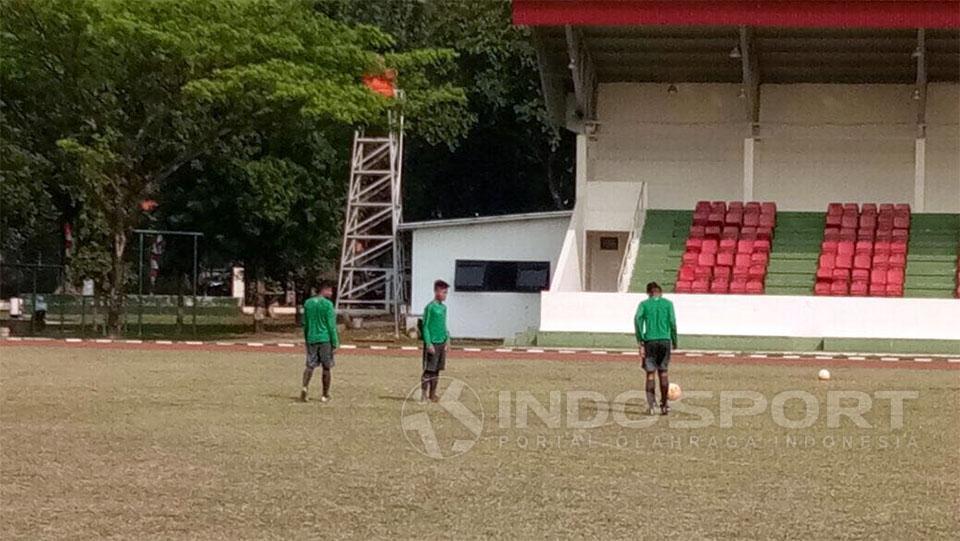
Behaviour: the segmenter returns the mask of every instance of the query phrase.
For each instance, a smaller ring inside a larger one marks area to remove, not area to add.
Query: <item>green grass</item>
[[[736,419],[732,427],[680,428],[669,423],[691,418],[677,411],[668,418],[644,418],[635,402],[621,404],[630,419],[657,421],[647,428],[627,428],[610,421],[592,429],[550,428],[532,415],[527,428],[518,428],[514,416],[499,417],[498,393],[526,391],[546,405],[551,391],[592,390],[611,401],[623,391],[642,388],[642,375],[633,362],[479,360],[450,357],[446,375],[462,379],[475,390],[486,413],[480,440],[464,455],[440,461],[423,456],[407,441],[400,426],[401,410],[428,414],[443,442],[459,429],[439,405],[404,405],[404,398],[418,380],[420,365],[418,358],[340,356],[334,373],[333,402],[297,404],[302,354],[108,350],[3,346],[0,350],[0,480],[0,536],[4,539],[74,538],[201,539],[332,538],[374,539],[497,538],[629,538],[714,539],[827,538],[948,539],[956,533],[960,426],[957,422],[957,371],[834,367],[830,383],[815,380],[816,366],[695,364],[678,357],[671,370],[672,380],[682,385],[690,401],[716,414],[718,399],[690,398],[692,391],[751,390],[770,398],[782,390],[809,391],[824,411],[827,391],[912,390],[920,394],[906,403],[903,429],[889,428],[886,401],[864,416],[875,428],[855,428],[847,419],[837,428],[827,428],[824,414],[808,429],[777,427],[770,413]],[[585,403],[574,413],[586,419],[609,409],[609,403]],[[798,419],[802,401],[787,401],[786,416]]]

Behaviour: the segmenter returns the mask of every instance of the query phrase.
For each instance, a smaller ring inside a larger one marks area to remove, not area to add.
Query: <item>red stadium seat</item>
[[[837,256],[846,255],[853,255],[855,251],[855,246],[854,242],[850,241],[841,241],[838,243]]]
[[[691,282],[696,278],[695,271],[695,267],[686,265],[679,267],[678,274],[678,281],[684,281]]]
[[[709,211],[711,207],[711,205],[709,201],[701,200],[696,203],[695,210],[697,211],[704,210]]]
[[[878,214],[878,208],[877,204],[873,203],[866,203],[861,206],[861,215],[874,215]]]
[[[746,281],[749,277],[749,266],[735,266],[732,270],[732,277],[733,281],[740,280]]]
[[[719,243],[718,239],[704,239],[701,245],[701,253],[715,253],[718,251]]]
[[[743,216],[741,211],[732,211],[727,212],[724,222],[727,225],[731,225],[739,227],[742,222]]]
[[[826,218],[826,226],[831,227],[835,227],[840,228],[842,221],[842,214],[836,214],[832,215],[828,214]]]
[[[877,217],[874,215],[861,215],[859,221],[859,229],[876,229],[877,223]]]
[[[856,228],[858,224],[858,215],[845,212],[842,216],[841,223],[841,228]]]
[[[747,281],[742,279],[734,279],[730,284],[729,293],[734,294],[745,294],[746,290]]]
[[[869,282],[870,278],[870,269],[856,268],[851,271],[851,279],[854,281],[860,281]]]
[[[764,284],[762,280],[758,279],[754,279],[747,282],[746,287],[746,294],[763,294],[764,290]]]
[[[729,292],[729,281],[721,279],[715,279],[711,282],[710,291],[712,293],[717,293],[724,294]]]
[[[857,254],[854,258],[854,263],[853,267],[857,269],[870,269],[872,265],[872,260],[870,254]]]
[[[757,265],[759,264],[765,267],[767,266],[769,259],[769,254],[764,252],[754,252],[750,257],[750,261],[751,265]]]
[[[682,264],[687,265],[696,265],[699,260],[699,256],[700,252],[694,251],[688,251],[683,254],[682,259]]]
[[[886,296],[886,286],[882,284],[877,284],[871,283],[869,289],[869,295],[874,297],[881,296]]]
[[[708,216],[707,222],[709,226],[710,225],[722,226],[724,222],[725,213],[721,212],[711,212]]]
[[[696,266],[695,269],[695,281],[707,281],[712,278],[712,274],[713,268],[709,266]]]
[[[885,294],[886,292],[886,296],[895,297],[903,297],[903,284],[887,284]]]
[[[735,255],[731,252],[720,252],[716,257],[716,265],[719,266],[732,267],[735,263]]]
[[[831,285],[830,294],[837,296],[844,296],[849,294],[849,284],[845,281],[834,281]]]
[[[762,202],[761,205],[761,214],[773,215],[777,212],[777,207],[775,202]]]
[[[705,237],[710,238],[719,239],[721,232],[721,228],[718,226],[707,226],[705,229]]]
[[[843,211],[843,205],[840,203],[834,202],[828,204],[828,208],[827,213],[828,216],[835,215],[842,215]]]
[[[831,278],[835,281],[849,281],[851,276],[851,270],[847,269],[835,268],[832,272]]]
[[[856,240],[857,236],[857,230],[853,228],[843,228],[840,230],[839,241],[848,241],[852,242]]]
[[[761,224],[759,222],[760,215],[747,210],[744,215],[743,219],[743,223],[744,227],[757,227]]]
[[[817,269],[816,276],[817,280],[828,280],[826,281],[832,280],[832,276],[833,270],[832,268],[827,268],[821,267]]]
[[[739,267],[749,267],[751,260],[751,253],[738,253],[735,255],[734,266]]]
[[[757,237],[757,227],[743,227],[740,232],[740,239],[745,240],[755,240]]]
[[[871,270],[870,279],[871,284],[884,285],[887,283],[887,272],[888,268],[884,265],[885,266],[876,266]]]
[[[678,293],[690,293],[692,290],[692,281],[680,280],[676,281],[675,291]]]
[[[904,281],[904,270],[901,268],[891,268],[887,270],[886,277],[886,281],[887,285],[902,285]]]
[[[867,281],[860,280],[856,280],[851,283],[850,288],[850,294],[854,296],[867,296],[869,289],[869,285]]]
[[[735,253],[737,247],[738,241],[734,238],[722,238],[719,243],[719,252],[724,252]]]
[[[871,267],[875,267],[879,265],[885,265],[889,264],[889,260],[890,256],[886,253],[875,253],[872,259],[872,263]]]
[[[891,254],[888,259],[888,263],[891,268],[905,268],[906,264],[906,254]]]
[[[844,204],[843,205],[843,209],[844,213],[853,212],[851,213],[859,214],[859,205],[855,203],[846,203]]]
[[[835,240],[824,240],[821,244],[821,252],[827,254],[836,254],[838,250],[838,246],[839,242]]]
[[[775,215],[771,214],[762,214],[759,216],[758,227],[774,228],[776,221]]]
[[[758,252],[769,253],[771,246],[770,240],[766,239],[757,239],[754,243],[754,247],[753,251],[754,253]]]
[[[732,267],[728,266],[723,266],[719,265],[714,268],[713,279],[720,279],[730,281],[731,275]]]
[[[814,295],[830,295],[831,289],[831,282],[818,280],[814,286]]]
[[[773,228],[766,226],[761,226],[757,228],[757,238],[760,239],[770,240],[773,236]]]
[[[748,276],[750,280],[761,280],[765,277],[766,271],[765,266],[761,265],[751,265],[748,272]]]
[[[861,254],[872,255],[874,246],[874,243],[871,241],[858,240],[855,245],[855,254]]]
[[[894,240],[890,245],[890,254],[906,254],[907,248],[907,242],[904,240]]]
[[[837,227],[827,227],[824,232],[824,240],[835,241],[840,241],[840,229]]]
[[[746,253],[748,254],[753,252],[754,240],[750,239],[740,239],[737,244],[737,253]]]
[[[707,293],[709,290],[709,281],[705,280],[695,280],[691,286],[691,293]]]
[[[691,237],[686,240],[685,247],[686,251],[700,251],[702,246],[703,240],[702,238],[697,238]]]
[[[837,256],[832,254],[822,254],[819,258],[818,265],[820,268],[829,269],[833,269],[836,265],[836,260]]]
[[[849,269],[853,267],[853,255],[838,254],[836,257],[835,267]]]
[[[705,227],[700,225],[695,225],[690,228],[689,237],[692,238],[705,238]]]

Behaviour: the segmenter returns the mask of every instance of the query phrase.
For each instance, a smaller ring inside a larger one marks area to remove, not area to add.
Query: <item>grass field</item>
[[[0,535],[3,539],[90,538],[186,539],[353,538],[664,538],[687,539],[855,538],[920,539],[951,538],[960,529],[960,371],[834,367],[830,383],[815,380],[817,366],[693,363],[678,357],[670,372],[687,394],[684,403],[701,405],[719,420],[723,412],[719,392],[752,391],[772,400],[780,391],[806,391],[816,399],[821,413],[809,428],[780,427],[771,411],[735,418],[731,428],[716,422],[694,429],[675,425],[696,418],[677,409],[667,418],[643,416],[636,401],[614,404],[584,401],[568,415],[569,390],[593,391],[612,401],[625,390],[642,388],[642,374],[634,362],[465,359],[451,355],[446,374],[467,383],[460,403],[475,414],[485,412],[479,440],[462,455],[441,460],[428,457],[415,434],[401,429],[401,419],[426,413],[444,450],[454,436],[470,440],[470,433],[441,405],[404,402],[420,371],[417,357],[341,355],[334,373],[333,402],[300,404],[295,400],[302,363],[301,354],[111,350],[5,346],[0,349],[0,438]],[[916,391],[905,404],[902,428],[891,428],[889,401],[873,399],[873,409],[863,415],[873,428],[858,428],[846,417],[835,429],[827,425],[828,394],[838,391]],[[518,393],[526,392],[548,407],[552,390],[564,401],[559,428],[531,414],[525,429],[516,414]],[[571,420],[607,416],[599,428],[576,428]],[[803,416],[802,400],[789,400],[785,414],[795,420]],[[622,410],[628,420],[655,424],[638,429],[607,413]],[[503,396],[514,397],[509,410],[502,409]]]

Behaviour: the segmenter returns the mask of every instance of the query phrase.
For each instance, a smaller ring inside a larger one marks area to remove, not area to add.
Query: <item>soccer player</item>
[[[325,281],[320,284],[318,296],[316,288],[311,291],[312,296],[304,302],[303,317],[303,324],[306,353],[306,367],[303,373],[302,388],[300,395],[300,400],[305,403],[308,399],[308,387],[314,371],[317,366],[322,366],[322,391],[321,402],[326,402],[330,400],[329,392],[331,381],[331,369],[335,366],[334,352],[339,346],[335,309],[334,305],[330,300],[333,293],[333,287],[331,283]]]
[[[655,415],[657,411],[656,406],[655,377],[659,376],[661,400],[660,407],[660,415],[669,414],[668,395],[669,388],[668,367],[672,349],[677,348],[677,332],[675,312],[672,302],[662,297],[662,288],[655,282],[649,282],[646,287],[648,298],[638,305],[634,320],[635,333],[646,376],[646,396],[650,414]]]
[[[447,307],[443,304],[448,294],[449,284],[442,280],[435,280],[434,285],[434,299],[424,309],[422,326],[423,352],[423,372],[421,378],[421,402],[428,400],[437,402],[436,390],[438,382],[439,372],[445,369],[446,352],[449,340],[446,322]]]

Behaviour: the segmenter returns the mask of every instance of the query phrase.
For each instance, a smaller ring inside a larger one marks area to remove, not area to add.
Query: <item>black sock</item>
[[[429,391],[430,380],[428,371],[423,371],[421,378],[421,391],[423,396],[427,396]]]
[[[648,406],[652,407],[656,405],[656,401],[655,382],[653,378],[648,378],[646,381],[646,386],[645,386],[647,402]]]
[[[313,373],[313,369],[307,367],[304,371],[302,379],[302,387],[306,389],[309,385]]]
[[[659,378],[661,398],[661,405],[666,406],[668,402],[669,386],[669,380],[668,375],[666,371],[659,371]]]
[[[324,368],[322,374],[322,380],[323,396],[329,396],[329,390],[331,382],[331,378],[332,374],[330,369]]]
[[[439,373],[437,372],[430,372],[430,389],[429,396],[432,398],[436,396],[436,392],[438,383],[438,379]]]

